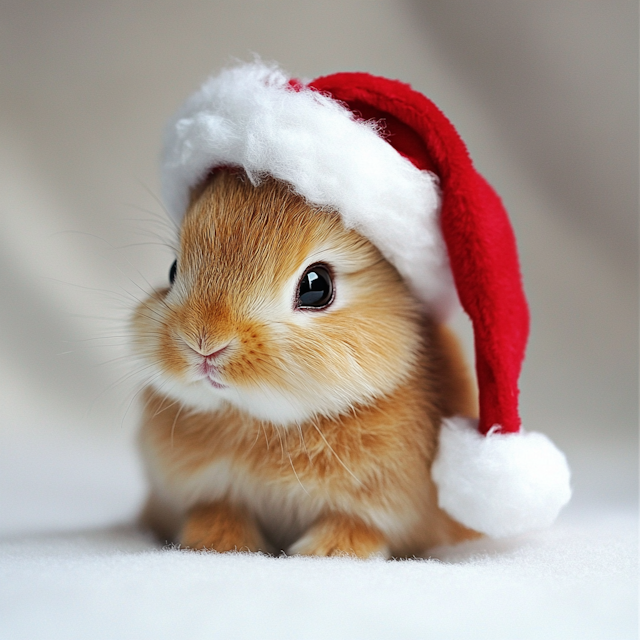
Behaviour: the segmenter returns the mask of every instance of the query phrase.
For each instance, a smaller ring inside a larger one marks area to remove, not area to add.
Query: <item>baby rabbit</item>
[[[134,350],[148,368],[140,442],[151,491],[142,519],[162,537],[193,549],[280,552],[302,555],[411,556],[435,545],[455,542],[477,536],[438,508],[435,488],[430,472],[443,416],[477,415],[475,391],[454,336],[446,327],[426,317],[397,271],[365,237],[345,227],[337,213],[310,204],[284,182],[265,177],[256,187],[240,169],[217,169],[191,192],[191,201],[181,228],[178,254],[170,272],[170,286],[154,292],[136,308],[131,324]]]
[[[563,453],[543,434],[522,430],[518,407],[518,382],[529,330],[529,313],[521,279],[515,237],[500,197],[474,167],[462,139],[441,111],[425,96],[399,81],[357,72],[336,73],[305,82],[289,76],[276,65],[257,61],[224,69],[189,96],[166,126],[161,166],[163,197],[169,214],[180,227],[178,255],[169,273],[170,287],[156,291],[136,309],[132,320],[133,344],[147,374],[140,445],[152,491],[143,518],[162,537],[196,549],[264,551],[314,555],[411,556],[433,546],[483,535],[502,538],[550,526],[571,495],[570,471]],[[473,323],[477,395],[452,333],[442,324],[459,303]]]

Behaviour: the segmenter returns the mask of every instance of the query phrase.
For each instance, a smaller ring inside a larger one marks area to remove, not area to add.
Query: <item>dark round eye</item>
[[[174,260],[174,261],[171,266],[169,272],[169,280],[171,284],[173,284],[175,280],[177,272],[177,260]]]
[[[297,308],[313,308],[318,309],[328,306],[333,300],[333,285],[331,275],[327,267],[320,265],[313,265],[307,269],[300,281],[298,295]]]

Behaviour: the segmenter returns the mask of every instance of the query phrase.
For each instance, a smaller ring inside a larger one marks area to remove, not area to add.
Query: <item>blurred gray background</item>
[[[361,70],[407,81],[434,100],[457,126],[479,168],[504,197],[518,237],[526,287],[532,310],[533,330],[521,384],[524,427],[548,433],[566,452],[574,471],[575,505],[633,505],[637,495],[638,409],[638,8],[635,0],[325,0],[321,2],[232,0],[81,0],[0,0],[0,531],[14,531],[104,523],[132,514],[144,491],[132,443],[137,402],[125,350],[127,312],[151,285],[165,282],[172,257],[166,243],[171,237],[158,196],[157,164],[162,127],[179,103],[208,76],[235,57],[246,60],[255,52],[303,78],[343,70]]]

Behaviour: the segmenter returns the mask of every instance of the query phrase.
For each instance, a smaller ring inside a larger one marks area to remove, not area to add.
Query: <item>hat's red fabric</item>
[[[485,434],[495,426],[502,432],[518,432],[520,428],[518,408],[518,382],[529,330],[529,313],[523,290],[514,234],[505,209],[498,195],[473,166],[465,145],[451,123],[431,101],[404,83],[362,73],[338,73],[313,80],[309,86],[343,103],[360,119],[381,121],[388,143],[420,169],[433,171],[439,178],[442,195],[441,225],[459,298],[473,324],[480,409],[479,431]]]

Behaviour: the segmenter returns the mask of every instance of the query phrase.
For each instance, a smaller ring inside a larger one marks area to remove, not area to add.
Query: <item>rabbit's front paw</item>
[[[198,550],[206,549],[221,552],[228,552],[237,551],[250,552],[263,550],[265,545],[257,525],[245,511],[224,501],[198,505],[191,509],[189,513],[180,537],[180,543],[182,547]]]
[[[358,518],[340,514],[329,514],[316,522],[289,550],[289,554],[294,555],[325,556],[348,556],[362,558],[388,558],[390,554],[387,543],[382,533],[376,528],[366,524]]]

